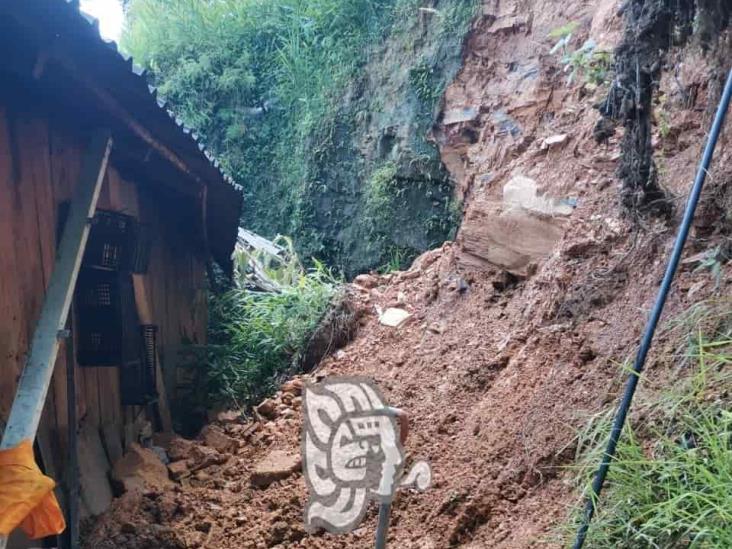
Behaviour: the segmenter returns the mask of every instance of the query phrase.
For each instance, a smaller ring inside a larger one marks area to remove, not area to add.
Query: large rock
[[[215,448],[201,445],[195,445],[192,449],[189,463],[192,463],[191,471],[197,471],[215,465],[220,465],[227,460],[227,456],[220,453]]]
[[[572,214],[573,210],[572,206],[559,200],[539,193],[536,181],[527,177],[519,176],[515,176],[503,187],[503,204],[506,209],[523,210],[529,213],[547,216],[567,216]]]
[[[188,466],[187,460],[180,460],[168,464],[168,469],[172,478],[178,480],[190,476],[191,472]]]
[[[293,379],[283,384],[281,389],[284,393],[289,394],[295,396],[299,396],[302,392],[304,384],[301,379]]]
[[[379,322],[385,326],[394,327],[398,327],[411,316],[406,310],[399,308],[389,308],[379,314]]]
[[[443,116],[443,124],[447,126],[463,122],[469,122],[474,120],[479,116],[479,111],[477,108],[470,106],[452,109],[446,111]]]
[[[225,453],[229,452],[235,447],[235,441],[224,433],[221,429],[215,426],[209,425],[202,430],[200,437],[207,446],[214,448],[220,452]]]
[[[495,266],[520,276],[528,276],[531,264],[552,254],[563,236],[568,217],[574,209],[570,204],[539,194],[535,180],[519,176],[513,178],[504,186],[502,200],[474,199],[464,218],[459,237],[461,247],[459,259],[462,264],[469,267]]]
[[[297,454],[291,453],[285,451],[275,450],[257,464],[251,476],[250,482],[253,486],[262,487],[267,487],[272,483],[287,478],[301,469],[302,463],[301,457]]]
[[[256,408],[257,412],[267,419],[275,419],[277,416],[277,410],[276,403],[271,399],[265,399]]]
[[[143,491],[151,488],[163,490],[170,486],[170,481],[168,477],[168,469],[155,452],[133,442],[123,457],[114,464],[112,471],[112,478],[123,486],[125,492],[136,490]]]
[[[189,458],[196,443],[190,440],[179,437],[174,437],[169,442],[166,448],[169,458],[171,462],[182,460]]]

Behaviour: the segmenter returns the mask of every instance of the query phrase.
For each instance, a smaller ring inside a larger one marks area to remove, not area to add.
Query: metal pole
[[[703,186],[726,115],[732,94],[732,70],[730,70],[694,183],[692,187],[678,234],[652,311],[649,319],[634,363],[633,370],[629,375],[622,400],[615,415],[608,443],[599,468],[594,479],[591,492],[587,499],[581,524],[578,530],[573,549],[581,549],[585,542],[589,527],[595,511],[597,502],[616,451],[618,441],[624,425],[648,353],[652,342],[656,327],[662,313],[691,225]]]
[[[60,244],[55,264],[37,326],[34,333],[27,362],[23,370],[0,445],[0,449],[12,448],[24,440],[34,440],[47,394],[59,345],[59,337],[63,334],[79,269],[89,232],[89,221],[94,213],[101,186],[105,173],[112,142],[108,132],[94,133],[89,149],[85,155],[80,177]]]
[[[391,505],[390,503],[380,503],[379,510],[377,532],[376,536],[375,549],[386,549],[386,544],[389,525]]]
[[[375,549],[385,549],[386,545],[390,519],[391,502],[381,502],[379,508],[379,512],[376,537],[375,545]],[[393,407],[387,407],[388,414],[394,416],[399,424],[399,442],[402,446],[406,441],[409,431],[409,418],[407,413],[400,409]],[[399,484],[394,484],[393,491],[395,492]]]

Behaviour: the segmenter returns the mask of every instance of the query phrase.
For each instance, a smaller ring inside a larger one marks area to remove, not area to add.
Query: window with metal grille
[[[132,217],[124,214],[100,210],[95,213],[83,260],[84,266],[110,270],[140,273],[146,272],[149,258],[149,239],[147,230]]]
[[[120,294],[119,273],[85,267],[80,271],[77,283],[75,304],[77,323],[77,361],[80,366],[116,366],[120,364],[122,353],[122,319],[121,314],[122,298]]]
[[[157,349],[157,326],[151,325],[140,325],[139,330],[139,341],[141,341],[141,348],[138,355],[125,362],[120,370],[120,384],[122,405],[144,405],[152,401],[157,397],[156,384]]]

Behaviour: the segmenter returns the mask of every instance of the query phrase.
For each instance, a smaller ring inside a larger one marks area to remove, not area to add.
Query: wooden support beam
[[[59,346],[59,339],[63,334],[90,228],[90,221],[93,216],[107,165],[112,143],[108,130],[94,133],[84,158],[80,178],[73,198],[39,320],[32,339],[29,356],[20,379],[0,448],[12,448],[25,439],[34,440],[49,387]]]

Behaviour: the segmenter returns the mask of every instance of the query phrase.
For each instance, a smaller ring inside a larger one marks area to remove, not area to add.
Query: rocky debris
[[[463,222],[460,236],[461,250],[460,259],[462,267],[473,268],[500,267],[515,275],[528,276],[533,262],[550,256],[560,241],[564,233],[564,223],[562,219],[533,215],[522,209],[504,210],[502,204],[491,201],[476,200]]]
[[[463,122],[467,122],[475,120],[478,117],[479,113],[478,109],[471,107],[464,107],[462,108],[457,108],[446,111],[443,116],[443,124],[447,126]]]
[[[287,538],[290,531],[290,527],[288,523],[282,520],[278,520],[272,525],[271,532],[271,540],[272,544],[277,544],[283,542]]]
[[[294,379],[287,382],[281,387],[281,391],[286,394],[297,396],[301,396],[304,384],[301,379]]]
[[[271,399],[267,399],[260,403],[255,410],[265,418],[270,419],[276,418],[277,414],[277,410],[276,403]]]
[[[428,328],[430,332],[437,334],[443,334],[447,329],[447,323],[443,321],[437,321],[430,324]]]
[[[599,247],[600,243],[593,238],[587,238],[570,243],[562,249],[562,253],[565,257],[574,259],[578,258],[585,257],[591,253]]]
[[[217,422],[220,424],[224,424],[239,423],[242,419],[242,413],[237,410],[225,410],[218,413],[215,420]]]
[[[398,327],[411,316],[409,312],[403,309],[391,307],[379,314],[379,322],[383,325],[391,327]]]
[[[190,455],[193,448],[196,444],[192,441],[181,437],[175,437],[169,441],[167,447],[166,446],[167,453],[171,462],[187,459]]]
[[[226,453],[232,450],[236,444],[234,440],[225,434],[221,428],[213,425],[207,425],[202,431],[199,438],[208,446],[217,450],[222,453]]]
[[[274,482],[285,479],[301,469],[302,463],[301,455],[293,453],[279,450],[275,450],[269,454],[256,465],[250,479],[251,485],[261,488],[265,488]]]
[[[215,465],[219,465],[223,463],[228,459],[226,455],[219,453],[219,451],[214,448],[200,445],[196,445],[192,449],[189,463],[193,472]]]
[[[567,227],[566,216],[573,214],[574,208],[568,201],[554,198],[539,193],[537,181],[523,176],[514,176],[503,186],[501,202],[491,199],[475,199],[463,222],[460,238],[463,265],[467,267],[480,267],[486,264],[502,268],[518,276],[529,276],[533,262],[548,258],[558,246]]]
[[[566,134],[558,134],[546,138],[542,141],[541,148],[543,150],[548,150],[558,148],[563,145],[568,141],[569,136]]]
[[[144,491],[152,488],[162,490],[170,487],[167,468],[156,453],[150,449],[144,448],[134,442],[123,457],[114,464],[112,471],[112,479],[122,486],[124,492],[137,490]]]
[[[573,213],[574,208],[558,199],[551,198],[541,194],[539,194],[537,182],[530,178],[522,176],[515,176],[506,183],[503,188],[503,203],[506,208],[513,209],[521,209],[536,214],[550,216],[567,216]]]
[[[356,276],[353,282],[356,285],[366,289],[373,289],[379,285],[379,279],[377,276],[368,274],[361,274]]]
[[[168,470],[171,477],[175,480],[179,480],[190,476],[191,472],[188,466],[188,460],[180,460],[168,464]]]

